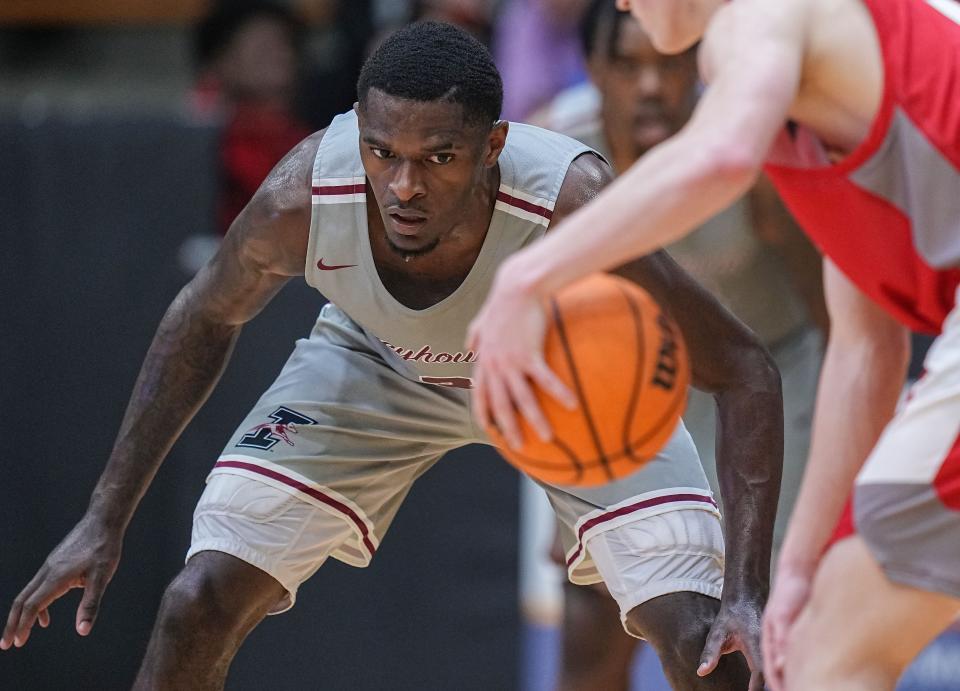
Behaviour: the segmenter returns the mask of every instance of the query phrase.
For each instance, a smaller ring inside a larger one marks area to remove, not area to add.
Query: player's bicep
[[[805,4],[796,0],[769,3],[764,0],[738,0],[719,11],[704,40],[700,53],[700,69],[708,84],[686,128],[691,133],[703,132],[709,140],[730,148],[732,158],[752,167],[760,168],[773,141],[786,119],[800,86],[804,55],[806,16]]]

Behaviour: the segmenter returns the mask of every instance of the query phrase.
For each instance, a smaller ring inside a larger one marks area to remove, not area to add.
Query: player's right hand
[[[105,588],[113,576],[119,563],[122,545],[122,535],[108,529],[87,514],[51,553],[35,576],[14,600],[0,642],[0,650],[8,650],[11,646],[22,647],[27,641],[35,622],[46,628],[50,623],[49,606],[72,588],[83,588],[84,592],[76,616],[76,630],[79,635],[86,636],[92,629]]]
[[[792,569],[782,565],[777,574],[763,617],[762,644],[766,680],[772,691],[783,691],[785,687],[785,668],[789,636],[794,623],[808,601],[812,590],[812,571]]]

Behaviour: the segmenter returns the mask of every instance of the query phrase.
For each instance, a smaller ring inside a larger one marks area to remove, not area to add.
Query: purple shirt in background
[[[499,15],[493,36],[493,48],[496,61],[504,82],[504,119],[522,120],[560,91],[587,78],[575,25],[560,25],[554,22],[540,0],[508,0]]]

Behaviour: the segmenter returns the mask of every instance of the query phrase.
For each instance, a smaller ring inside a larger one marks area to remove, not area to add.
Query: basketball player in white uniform
[[[230,440],[215,465],[196,511],[187,565],[167,588],[136,689],[219,689],[241,641],[264,616],[293,607],[298,587],[330,557],[361,568],[371,561],[411,484],[449,449],[486,439],[471,417],[468,388],[476,354],[464,349],[464,336],[502,259],[540,237],[549,225],[591,199],[612,177],[608,166],[585,146],[563,136],[498,120],[502,96],[499,76],[483,46],[455,27],[427,22],[403,29],[384,42],[367,63],[359,80],[359,106],[301,144],[276,167],[229,233],[220,252],[177,297],[161,324],[142,370],[113,452],[85,515],[14,602],[0,647],[23,646],[35,621],[49,623],[48,606],[72,586],[86,588],[77,617],[78,633],[89,633],[105,586],[117,566],[123,532],[165,453],[213,387],[240,330],[291,276],[302,275],[329,298],[309,338],[300,341],[280,374]],[[626,629],[654,644],[676,689],[747,689],[752,675],[743,656],[724,656],[713,675],[697,677],[701,655],[716,656],[742,646],[756,665],[759,617],[764,598],[780,468],[782,417],[778,375],[768,355],[747,330],[661,254],[624,269],[672,311],[688,339],[696,381],[720,394],[729,452],[722,479],[735,529],[724,549],[718,511],[689,435],[681,424],[657,458],[628,478],[594,489],[546,487],[563,528],[570,578],[583,584],[603,580],[618,601]]]

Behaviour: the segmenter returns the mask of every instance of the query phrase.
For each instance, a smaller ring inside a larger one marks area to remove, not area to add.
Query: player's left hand
[[[564,405],[572,409],[576,407],[576,398],[545,362],[542,353],[547,321],[540,298],[525,290],[508,260],[501,266],[485,303],[471,324],[468,332],[467,347],[478,355],[472,376],[473,386],[472,394],[474,414],[479,424],[485,428],[494,423],[512,449],[522,447],[522,435],[516,416],[518,410],[542,440],[549,441],[552,431],[534,395],[531,382]]]
[[[741,599],[731,600],[722,597],[720,609],[714,621],[705,643],[697,673],[701,678],[709,675],[717,666],[722,656],[739,650],[745,657],[751,672],[749,691],[763,691],[763,674],[761,648],[760,644],[763,603],[760,599]]]

